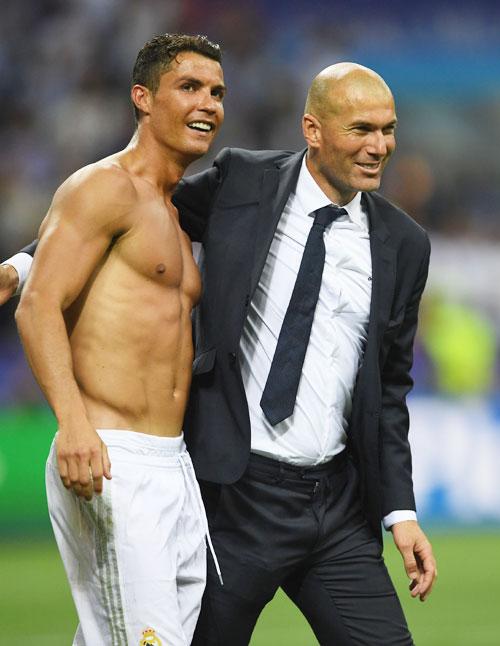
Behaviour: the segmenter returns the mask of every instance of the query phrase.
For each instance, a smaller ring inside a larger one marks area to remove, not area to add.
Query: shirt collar
[[[305,214],[310,214],[314,211],[322,207],[332,204],[331,200],[325,194],[314,179],[306,165],[306,159],[307,153],[303,158],[301,167],[295,191],[296,197]],[[349,219],[363,230],[368,231],[368,223],[366,214],[363,211],[361,203],[361,192],[358,192],[349,203],[343,206],[347,211]]]

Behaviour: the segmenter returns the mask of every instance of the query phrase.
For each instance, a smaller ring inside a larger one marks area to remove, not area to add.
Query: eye
[[[195,88],[193,83],[189,83],[187,82],[183,84],[182,83],[181,89],[185,91],[194,91]]]
[[[212,96],[214,96],[221,100],[222,101],[223,100],[225,95],[225,91],[221,88],[217,88],[219,89],[215,89],[211,92]]]

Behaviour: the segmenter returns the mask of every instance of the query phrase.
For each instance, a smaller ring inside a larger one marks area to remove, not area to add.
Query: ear
[[[151,108],[152,94],[150,90],[144,86],[138,84],[134,84],[131,89],[131,98],[133,103],[138,110],[145,114],[150,114]]]
[[[302,127],[303,135],[307,143],[309,148],[315,148],[319,147],[320,142],[321,138],[321,125],[319,120],[313,115],[309,113],[303,114],[302,123]]]

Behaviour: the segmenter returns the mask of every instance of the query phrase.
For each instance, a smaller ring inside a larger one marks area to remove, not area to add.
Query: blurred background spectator
[[[416,393],[412,397],[417,490],[423,515],[439,521],[500,523],[499,484],[493,457],[498,461],[500,444],[498,392],[499,374],[500,285],[500,4],[493,0],[460,6],[454,1],[403,2],[262,0],[245,3],[210,0],[26,0],[3,5],[0,26],[0,245],[0,258],[5,258],[32,239],[59,183],[74,170],[126,145],[134,127],[128,96],[130,73],[138,49],[153,35],[164,32],[204,33],[222,45],[227,86],[226,121],[210,157],[195,163],[190,172],[206,167],[221,146],[302,149],[300,118],[307,87],[313,76],[325,66],[343,60],[353,60],[378,70],[394,91],[399,119],[398,150],[386,173],[382,190],[429,231],[433,247],[430,274],[415,356]],[[43,401],[23,358],[13,322],[14,301],[0,310],[0,468],[2,464],[2,440],[25,432],[26,410],[37,412]],[[467,504],[453,504],[460,470],[445,471],[451,455],[465,450],[480,423],[486,456],[478,492],[466,492]],[[0,493],[9,481],[8,460],[0,470]],[[13,423],[21,414],[24,426]]]

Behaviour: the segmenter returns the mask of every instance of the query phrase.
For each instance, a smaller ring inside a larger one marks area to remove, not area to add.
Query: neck
[[[179,154],[165,147],[160,146],[152,137],[149,131],[142,129],[140,124],[123,152],[127,165],[133,174],[141,177],[152,184],[157,186],[166,198],[170,198],[179,182],[182,178],[186,169],[193,160]]]
[[[332,182],[321,170],[316,163],[316,162],[309,149],[306,155],[306,165],[311,175],[321,189],[330,200],[334,204],[341,206],[348,204],[356,195],[357,191],[347,190],[342,190],[337,186],[335,186]]]

